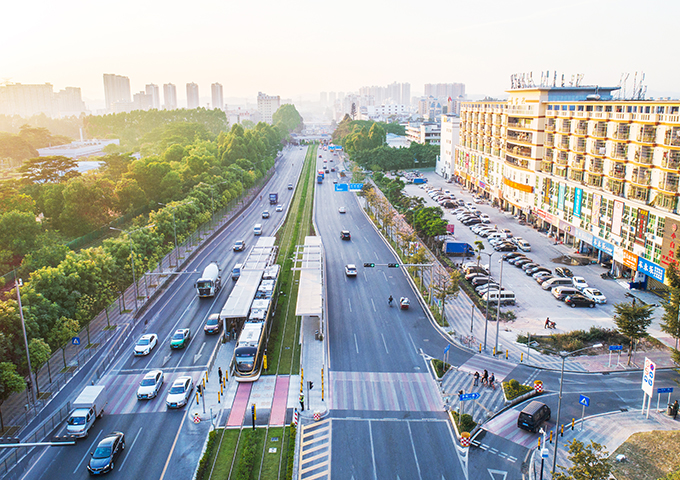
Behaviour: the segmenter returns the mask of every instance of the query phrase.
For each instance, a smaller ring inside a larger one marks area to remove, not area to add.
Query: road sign
[[[446,344],[448,345],[444,348],[444,354],[448,353],[448,352],[450,349],[451,345],[450,344]]]
[[[349,190],[352,191],[361,191],[363,188],[363,183],[350,183],[349,186]]]
[[[654,362],[648,358],[645,358],[645,364],[642,382],[642,388],[645,393],[651,397],[653,394],[653,390],[655,375],[655,368],[656,366]]]
[[[80,345],[80,338],[78,337],[72,337],[72,344],[75,345]]]
[[[542,448],[541,452],[541,456],[543,459],[547,459],[549,455],[549,450],[546,448]]]
[[[609,351],[619,351],[623,349],[623,346],[621,345],[612,345],[610,346],[609,347]]]
[[[584,406],[589,406],[589,397],[582,395],[580,395],[579,403],[583,405]]]
[[[334,185],[336,193],[337,192],[346,192],[350,189],[348,189],[348,184],[342,183],[338,184],[336,184]]]
[[[473,392],[471,393],[463,394],[459,395],[459,400],[462,401],[474,400],[479,398],[480,394],[477,392]]]
[[[672,393],[673,391],[673,387],[667,387],[663,388],[658,388],[657,391],[658,394],[665,393]]]

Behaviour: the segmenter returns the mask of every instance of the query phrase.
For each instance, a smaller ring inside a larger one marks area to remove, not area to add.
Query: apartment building
[[[219,83],[212,83],[211,88],[212,108],[215,109],[220,109],[220,110],[224,108],[223,93],[223,86]]]
[[[167,110],[172,110],[177,108],[177,99],[176,86],[171,83],[167,83],[169,84],[164,84],[163,88],[164,96],[164,108]]]
[[[615,100],[611,93],[619,87],[571,86],[518,88],[510,90],[508,101],[462,102],[460,117],[460,138],[451,167],[457,181],[493,200],[506,209],[522,215],[537,225],[549,228],[566,243],[575,246],[582,252],[596,255],[599,262],[611,260],[613,274],[629,278],[633,288],[663,289],[666,269],[675,258],[677,228],[680,223],[678,203],[680,172],[680,101]]]
[[[280,96],[270,96],[265,94],[261,92],[258,92],[257,103],[257,109],[262,117],[262,121],[269,124],[273,124],[273,115],[278,109],[281,105],[281,101]]]
[[[103,74],[103,80],[104,84],[106,109],[111,112],[124,111],[129,111],[132,105],[132,101],[129,77],[113,74]]]
[[[441,138],[441,127],[440,123],[424,122],[422,123],[409,123],[406,127],[406,136],[409,143],[413,143],[414,142],[424,144],[430,144],[439,145]]]
[[[199,95],[199,88],[197,84],[193,82],[186,84],[187,102],[187,109],[193,109],[198,108],[200,104]]]

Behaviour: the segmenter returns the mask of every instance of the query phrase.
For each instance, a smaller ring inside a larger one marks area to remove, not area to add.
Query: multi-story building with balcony
[[[489,198],[503,208],[525,216],[535,224],[549,228],[568,244],[573,245],[582,252],[596,255],[600,262],[612,258],[614,274],[629,276],[637,288],[663,289],[666,268],[675,261],[677,228],[680,224],[678,205],[680,174],[680,101],[614,100],[612,94],[613,88],[579,86],[575,87],[538,87],[511,89],[507,101],[462,102],[460,117],[460,136],[451,167],[455,180]]]

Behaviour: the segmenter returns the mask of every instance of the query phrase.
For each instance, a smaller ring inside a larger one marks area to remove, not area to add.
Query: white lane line
[[[389,354],[389,351],[387,346],[386,343],[384,335],[381,333],[382,338],[385,348],[387,354]]]
[[[73,472],[73,474],[75,474],[79,471],[81,466],[83,462],[89,455],[92,448],[98,440],[101,435],[102,435],[103,431],[103,430],[99,432],[99,433],[90,446],[86,451],[84,456],[78,464],[76,468]]]
[[[419,479],[422,480],[422,476],[420,468],[417,454],[410,426],[410,422],[407,422],[407,426],[409,431],[409,435],[410,439],[416,466],[417,466],[418,474]]]
[[[374,312],[377,312],[373,299],[371,299],[371,301],[373,308]]]
[[[419,351],[414,342],[412,336],[411,338],[410,332],[408,335],[411,342],[413,346],[416,353],[417,355],[419,352]]]
[[[357,338],[356,334],[354,334],[355,346],[357,354],[359,353]]]
[[[370,419],[369,421],[369,434],[371,449],[372,460],[373,470],[373,478],[377,480],[377,474],[376,463],[372,433],[372,427]]]
[[[140,428],[131,445],[128,449],[128,453],[123,460],[118,470],[120,471],[124,468],[125,463],[130,455],[130,453],[140,435],[143,428],[144,427],[140,427]]]
[[[384,277],[386,282],[388,282],[388,279],[384,271],[382,271],[382,273]]]
[[[351,300],[348,298],[349,311],[352,312]]]

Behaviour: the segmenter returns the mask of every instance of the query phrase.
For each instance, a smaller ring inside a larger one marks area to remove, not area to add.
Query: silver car
[[[157,396],[161,388],[164,381],[164,373],[160,370],[150,370],[144,377],[140,383],[138,388],[137,395],[138,400],[151,399]]]

